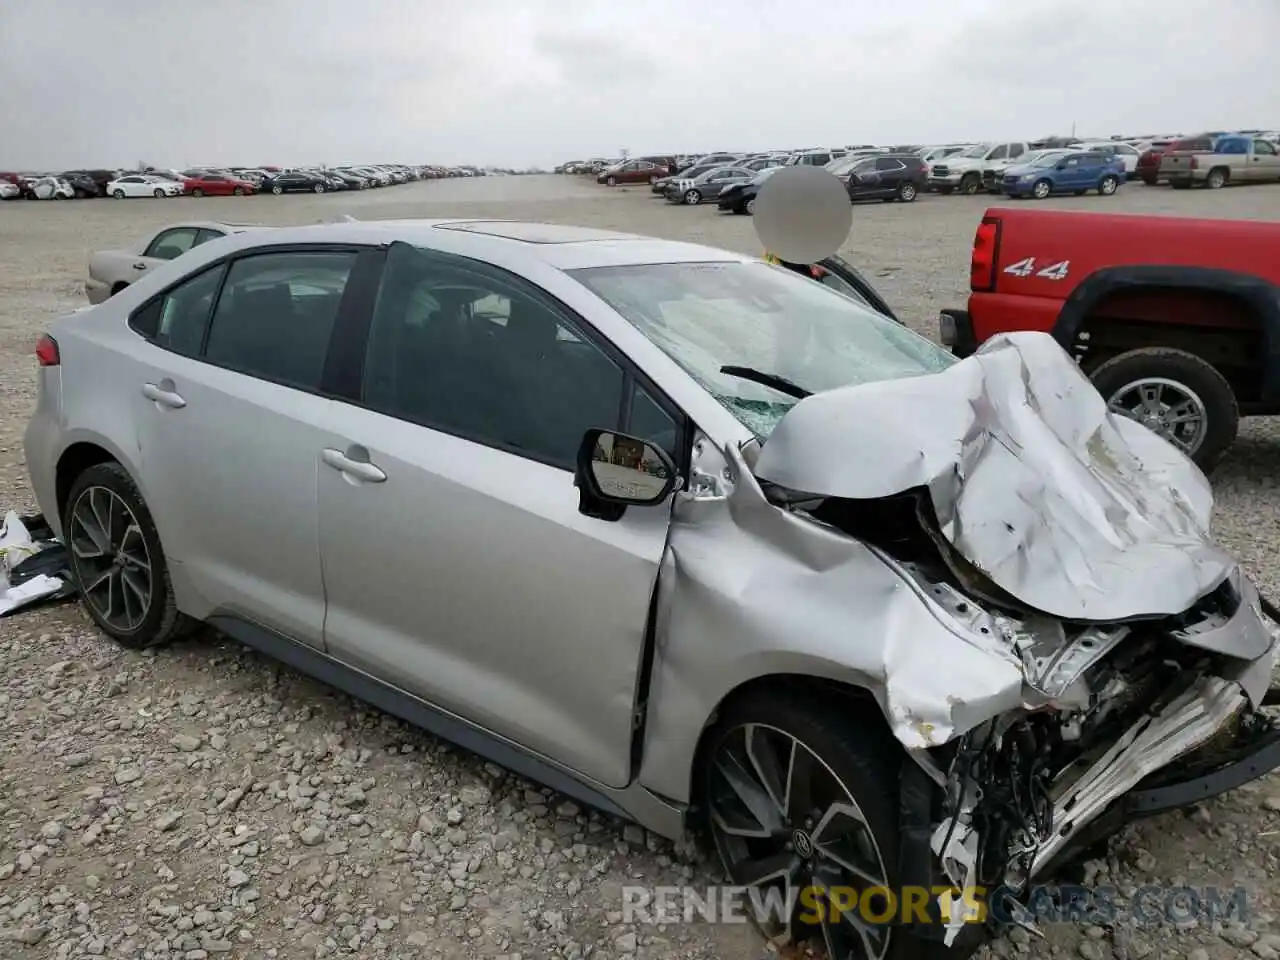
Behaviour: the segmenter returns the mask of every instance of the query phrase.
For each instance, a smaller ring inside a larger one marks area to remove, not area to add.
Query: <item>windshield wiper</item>
[[[811,391],[782,376],[758,370],[752,367],[732,365],[725,365],[720,368],[720,373],[752,381],[763,385],[798,399],[803,399],[812,395]]]

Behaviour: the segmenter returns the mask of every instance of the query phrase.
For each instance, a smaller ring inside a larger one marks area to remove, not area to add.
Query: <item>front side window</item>
[[[211,322],[204,356],[208,361],[255,376],[307,390],[319,389],[330,336],[345,286],[357,255],[352,252],[311,251],[257,254],[233,261]]]
[[[394,243],[389,250],[370,330],[362,402],[380,412],[571,470],[584,433],[591,427],[616,428],[622,408],[623,370],[548,299],[504,272],[472,260]]]
[[[787,392],[722,371],[725,366],[745,367],[767,376],[777,376],[813,393],[839,387],[939,372],[957,361],[949,352],[852,300],[788,270],[758,262],[715,262],[634,265],[580,269],[568,272],[618,312],[675,361],[751,430],[764,439],[798,399]]]

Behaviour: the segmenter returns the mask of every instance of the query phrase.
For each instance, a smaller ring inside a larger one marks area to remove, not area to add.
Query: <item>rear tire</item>
[[[200,188],[193,188],[191,195],[196,198],[200,198],[204,196],[204,191]]]
[[[701,201],[701,193],[697,190],[688,190],[683,197],[683,203],[687,205],[698,205]]]
[[[243,196],[245,191],[242,187],[235,187],[232,193],[236,196]]]
[[[1211,170],[1208,175],[1205,181],[1205,187],[1208,189],[1219,189],[1226,185],[1228,181],[1229,175],[1227,170],[1219,167]]]
[[[913,202],[917,196],[917,189],[915,185],[909,181],[901,184],[897,192],[897,200],[904,202]]]
[[[116,199],[125,199],[125,192],[121,189],[116,189],[113,193],[113,197]]]
[[[1205,421],[1203,435],[1193,450],[1183,450],[1207,474],[1217,466],[1238,435],[1240,414],[1238,404],[1230,385],[1218,370],[1201,357],[1185,351],[1163,347],[1148,347],[1125,352],[1101,364],[1089,376],[1109,406],[1123,398],[1140,381],[1163,381],[1197,400]]]
[[[178,611],[166,561],[153,519],[131,475],[119,463],[107,462],[90,467],[75,479],[65,503],[62,523],[73,578],[86,611],[100,629],[127,649],[140,649],[170,642],[195,624]],[[139,557],[146,557],[145,571]],[[113,617],[112,610],[124,611]]]
[[[326,188],[324,184],[317,183],[314,187],[314,192],[317,194],[322,194],[326,192]]]
[[[1103,177],[1099,185],[1098,190],[1099,194],[1103,196],[1109,196],[1113,195],[1117,192],[1119,185],[1119,178],[1113,175],[1108,175]]]
[[[1041,200],[1048,198],[1052,191],[1052,184],[1047,180],[1041,180],[1036,182],[1033,186],[1031,195],[1034,199]]]
[[[615,177],[611,176],[606,179],[606,186],[613,187],[617,185],[617,181]]]

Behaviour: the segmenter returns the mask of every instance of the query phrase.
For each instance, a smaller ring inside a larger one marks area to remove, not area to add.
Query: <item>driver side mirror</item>
[[[593,428],[586,431],[579,448],[575,474],[575,484],[580,490],[579,510],[586,515],[608,520],[615,520],[621,517],[627,506],[647,506],[659,504],[670,495],[677,483],[677,472],[669,455],[653,443],[607,429]]]

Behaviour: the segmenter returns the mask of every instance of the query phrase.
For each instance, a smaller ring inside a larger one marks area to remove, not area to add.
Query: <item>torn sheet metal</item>
[[[1031,608],[1065,619],[1101,621],[1179,614],[1222,582],[1238,565],[1208,538],[1213,495],[1203,474],[1172,445],[1133,421],[1109,414],[1102,398],[1069,355],[1048,334],[1025,332],[992,337],[977,353],[940,373],[831,390],[803,399],[784,416],[763,446],[755,470],[758,477],[798,492],[854,499],[875,499],[918,487],[927,488],[944,537],[995,584]]]

